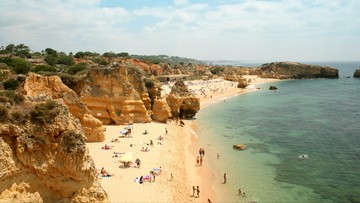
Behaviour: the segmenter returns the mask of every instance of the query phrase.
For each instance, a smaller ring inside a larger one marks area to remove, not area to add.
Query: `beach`
[[[169,120],[167,124],[154,122],[148,123],[136,123],[129,126],[124,125],[120,126],[106,126],[105,137],[105,141],[98,143],[87,143],[88,148],[98,170],[101,184],[104,189],[107,193],[110,202],[209,202],[207,201],[216,202],[218,193],[217,195],[212,186],[214,184],[222,184],[223,177],[216,174],[208,163],[216,161],[216,151],[207,151],[206,146],[203,146],[205,153],[202,166],[197,165],[196,158],[199,153],[199,148],[197,141],[198,137],[192,128],[192,120],[184,120],[185,126],[181,126],[175,121]],[[256,85],[276,81],[271,79],[264,79],[253,76],[244,76],[251,80],[250,85],[245,89],[240,89],[236,87],[236,83],[219,79],[207,81],[185,81],[191,91],[200,98],[201,108],[205,108],[217,102],[224,102],[228,98],[243,93],[257,90]],[[133,164],[138,157],[142,161],[139,168],[134,164],[124,168],[124,164],[120,162],[124,155],[130,157]],[[101,177],[100,172],[102,166],[111,176],[109,177]],[[199,186],[200,193],[198,198],[196,191],[194,198],[192,186]],[[130,137],[124,137],[123,133],[130,128],[131,132]],[[136,182],[142,175],[145,180],[143,183]],[[151,171],[158,173],[153,182],[153,177]],[[106,144],[111,149],[102,149]],[[151,177],[151,181],[148,181],[147,177]],[[149,133],[144,134],[145,130]],[[144,152],[147,147],[148,151]]]

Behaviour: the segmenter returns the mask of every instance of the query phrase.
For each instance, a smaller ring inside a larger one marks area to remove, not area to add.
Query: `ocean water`
[[[204,147],[206,151],[205,164],[209,164],[214,174],[213,187],[220,202],[343,202],[360,202],[360,79],[352,78],[354,71],[360,66],[360,62],[348,62],[344,63],[313,63],[338,68],[340,72],[340,79],[317,79],[289,80],[261,85],[261,90],[243,94],[223,100],[207,108],[201,110],[196,116],[193,125],[199,139],[199,143],[196,147]],[[241,151],[232,149],[232,144],[244,143],[248,149]],[[228,182],[222,185],[223,173],[227,173]],[[277,91],[267,90],[271,84],[278,87]],[[307,154],[309,159],[298,159],[299,154]],[[246,193],[245,197],[238,195],[239,188]],[[216,152],[221,156],[217,160]]]

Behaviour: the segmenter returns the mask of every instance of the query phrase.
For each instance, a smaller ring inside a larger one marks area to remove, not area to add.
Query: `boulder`
[[[233,145],[233,148],[235,149],[242,150],[243,150],[247,147],[243,144],[237,144]]]
[[[360,78],[360,68],[358,69],[354,72],[354,73],[353,77],[356,78]]]
[[[269,90],[276,90],[279,89],[275,86],[271,86],[270,85]]]
[[[79,119],[81,123],[86,137],[88,142],[99,142],[105,140],[104,129],[102,124],[99,120],[92,116],[90,111],[85,104],[81,102],[79,98],[75,92],[62,83],[61,79],[57,76],[52,76],[48,77],[42,76],[36,74],[30,73],[25,79],[24,84],[22,88],[22,92],[29,100],[34,101],[43,101],[51,98],[54,99],[63,99],[64,103],[68,106],[69,110],[75,117]]]
[[[200,99],[191,93],[185,85],[183,81],[179,81],[174,84],[170,93],[167,97],[166,99],[169,106],[171,110],[171,113],[172,117],[188,118],[192,118],[200,109]]]

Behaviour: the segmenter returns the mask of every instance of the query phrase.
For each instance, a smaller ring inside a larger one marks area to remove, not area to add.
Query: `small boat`
[[[308,155],[304,154],[302,154],[297,157],[300,159],[308,159],[309,158]]]

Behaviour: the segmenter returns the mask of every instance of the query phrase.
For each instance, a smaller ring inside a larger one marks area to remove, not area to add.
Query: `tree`
[[[71,56],[67,56],[65,53],[61,52],[60,51],[59,57],[58,64],[71,65],[75,64],[75,61],[73,57]]]

